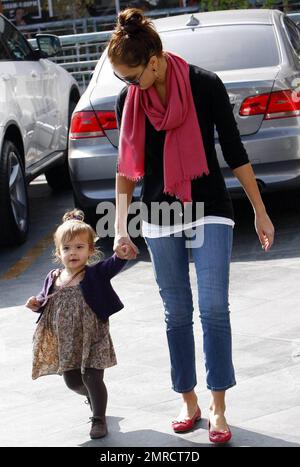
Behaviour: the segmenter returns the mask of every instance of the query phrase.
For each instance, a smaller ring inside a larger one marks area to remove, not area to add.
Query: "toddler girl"
[[[126,260],[114,256],[89,266],[90,260],[95,254],[95,245],[96,233],[84,220],[83,211],[73,210],[64,215],[63,222],[57,229],[54,236],[56,258],[63,264],[64,268],[51,270],[45,280],[43,289],[38,296],[29,298],[25,306],[40,314],[37,327],[33,338],[33,365],[32,378],[35,379],[43,375],[56,374],[63,375],[66,385],[78,394],[86,396],[93,413],[90,435],[91,439],[104,437],[107,433],[105,414],[107,402],[107,391],[103,379],[104,369],[116,365],[116,358],[109,330],[109,316],[124,307],[109,281],[125,266]]]

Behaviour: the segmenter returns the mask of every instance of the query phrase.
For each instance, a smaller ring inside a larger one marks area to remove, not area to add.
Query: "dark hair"
[[[159,35],[155,29],[153,23],[143,15],[143,11],[135,8],[129,8],[119,13],[116,27],[113,33],[108,46],[108,56],[111,62],[115,64],[125,64],[129,66],[134,67],[147,64],[151,56],[156,55],[161,57],[162,51],[162,43]]]

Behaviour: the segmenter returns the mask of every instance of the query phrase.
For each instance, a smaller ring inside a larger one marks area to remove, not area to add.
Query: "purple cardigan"
[[[114,255],[105,260],[101,261],[97,264],[85,267],[85,276],[79,284],[81,288],[85,301],[101,320],[105,321],[111,315],[125,307],[114,290],[110,282],[113,277],[120,272],[127,262],[127,260],[120,259],[114,253]],[[39,321],[45,308],[47,301],[46,297],[51,292],[51,288],[54,282],[55,276],[55,268],[48,273],[45,280],[42,291],[38,294],[37,299],[42,303],[41,307],[37,311],[40,315],[37,321]]]

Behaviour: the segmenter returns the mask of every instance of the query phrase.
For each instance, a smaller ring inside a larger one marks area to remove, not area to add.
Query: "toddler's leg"
[[[82,375],[82,379],[88,391],[91,402],[93,412],[92,423],[92,427],[90,433],[91,439],[97,438],[101,438],[107,434],[107,428],[106,424],[105,415],[107,403],[107,392],[105,384],[103,380],[104,370],[99,370],[90,368],[85,371],[86,372]]]
[[[71,370],[63,372],[63,377],[66,384],[68,388],[77,393],[84,396],[88,397],[89,395],[88,391],[83,381],[80,369],[74,369],[76,370]]]
[[[91,368],[88,368],[82,376],[83,383],[84,383],[88,391],[90,398],[94,417],[95,416],[105,416],[106,409],[107,403],[107,392],[105,384],[103,380],[104,370],[99,370]]]

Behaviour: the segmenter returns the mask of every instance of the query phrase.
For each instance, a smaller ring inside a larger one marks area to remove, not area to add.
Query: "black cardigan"
[[[214,127],[216,126],[224,158],[230,168],[234,169],[248,163],[248,156],[241,140],[240,136],[226,89],[220,78],[214,73],[190,64],[190,82],[206,154],[209,171],[209,175],[205,175],[192,181],[193,220],[197,219],[195,207],[195,202],[204,202],[204,215],[220,216],[234,219],[232,203],[219,165],[215,148]],[[150,203],[166,201],[170,204],[178,199],[163,193],[163,151],[165,136],[165,131],[156,131],[146,117],[145,166],[145,174],[143,181],[141,200],[147,205],[150,214]],[[116,103],[116,113],[118,126],[120,129],[123,108],[128,89],[126,85],[118,95]],[[141,214],[146,221],[151,222],[151,218]],[[160,218],[159,224],[165,224]],[[174,223],[173,217],[170,224]]]

